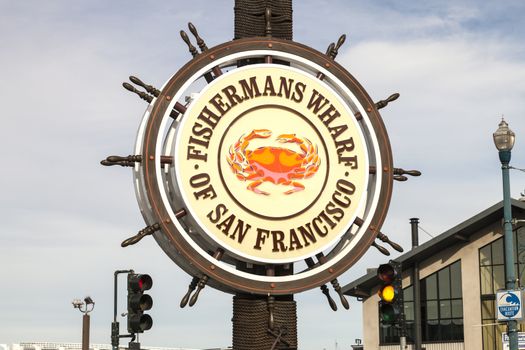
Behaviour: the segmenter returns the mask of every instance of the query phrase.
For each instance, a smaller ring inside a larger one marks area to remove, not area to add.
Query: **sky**
[[[0,343],[31,341],[81,342],[81,314],[71,306],[71,300],[90,295],[96,303],[92,316],[91,343],[109,343],[113,308],[113,270],[130,268],[153,276],[154,327],[141,337],[141,344],[154,346],[206,348],[231,345],[232,296],[206,287],[195,307],[182,309],[177,305],[191,280],[161,250],[152,238],[132,247],[120,248],[120,242],[145,226],[135,199],[130,169],[100,166],[99,161],[108,155],[131,155],[137,130],[146,103],[120,87],[130,74],[159,87],[191,58],[178,33],[191,20],[210,47],[233,39],[233,1],[74,0],[20,1],[0,0],[0,78],[2,173],[0,204],[0,270],[3,284],[0,293]],[[395,1],[303,0],[294,2],[294,40],[324,52],[328,44],[346,32],[347,40],[336,59],[363,85],[375,101],[399,91],[401,97],[381,111],[390,138],[396,167],[421,170],[423,176],[395,184],[390,210],[382,230],[405,247],[410,248],[410,217],[420,217],[420,227],[434,237],[494,204],[502,199],[500,163],[491,137],[503,115],[517,136],[511,166],[525,169],[525,4],[521,1]],[[297,294],[299,345],[301,349],[348,349],[362,333],[360,302],[351,299],[351,309],[332,312],[318,289]],[[339,280],[345,285],[388,259],[372,249]],[[525,172],[511,171],[511,196],[517,199],[525,189]],[[118,313],[125,311],[124,278],[120,282]],[[421,243],[431,238],[424,232]]]

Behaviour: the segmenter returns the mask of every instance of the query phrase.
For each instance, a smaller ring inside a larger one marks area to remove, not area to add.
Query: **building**
[[[430,350],[446,349],[487,350],[503,349],[502,340],[502,333],[506,331],[506,326],[497,322],[495,314],[495,294],[497,290],[505,288],[504,253],[503,226],[503,203],[499,202],[475,216],[417,247],[394,259],[402,264],[404,307],[406,317],[408,350],[413,348],[415,330],[414,315],[414,299],[413,272],[419,270],[421,313],[421,332],[423,348]],[[376,276],[376,269],[371,269],[367,274],[347,285],[343,289],[345,294],[356,297],[363,302],[363,337],[364,349],[399,349],[399,339],[397,327],[382,324],[379,318],[379,297],[376,295],[381,283]],[[516,276],[519,286],[525,286],[525,201],[512,200],[512,216],[518,221],[513,224],[515,247]],[[525,331],[525,324],[519,324],[520,331]]]

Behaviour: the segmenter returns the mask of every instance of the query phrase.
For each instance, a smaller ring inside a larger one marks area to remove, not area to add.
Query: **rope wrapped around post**
[[[248,37],[265,36],[267,24],[265,13],[268,8],[271,14],[271,35],[276,38],[291,40],[293,39],[292,18],[292,0],[235,0],[235,5],[234,9],[235,17],[235,32],[234,39],[239,39]]]
[[[276,342],[278,343],[276,349],[297,349],[297,329],[296,302],[293,300],[279,300],[278,296],[273,303],[273,311],[274,329],[269,329],[268,325],[269,311],[267,301],[263,299],[241,295],[233,296],[233,340],[232,344],[233,350],[268,350],[272,348]]]

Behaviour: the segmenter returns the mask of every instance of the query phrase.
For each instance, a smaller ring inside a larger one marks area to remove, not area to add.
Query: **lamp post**
[[[82,350],[89,350],[89,344],[90,322],[90,318],[89,314],[94,308],[95,303],[90,296],[86,296],[83,301],[79,299],[75,299],[72,301],[73,307],[79,309],[83,314],[82,341]]]
[[[511,151],[514,145],[515,139],[515,135],[503,118],[493,136],[495,145],[499,152],[499,156],[502,166],[503,192],[504,220],[505,263],[506,285],[506,290],[515,290],[514,242],[512,232],[512,218],[510,192],[509,165],[511,157]],[[509,344],[510,350],[518,350],[518,345],[517,320],[508,320],[507,331],[509,338]]]

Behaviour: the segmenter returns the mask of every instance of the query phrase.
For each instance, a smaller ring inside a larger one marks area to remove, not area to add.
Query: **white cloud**
[[[358,78],[375,100],[383,99],[393,92],[401,92],[401,98],[381,111],[389,133],[394,156],[394,165],[408,169],[420,169],[424,174],[419,178],[412,178],[406,183],[396,183],[391,208],[383,230],[406,247],[410,247],[410,228],[408,222],[409,217],[421,217],[421,225],[435,235],[439,234],[485,209],[502,198],[498,155],[492,141],[492,133],[496,130],[500,115],[504,113],[518,139],[513,156],[513,164],[525,164],[525,154],[521,152],[525,130],[524,107],[525,86],[521,83],[525,80],[525,63],[516,57],[522,48],[502,38],[461,34],[444,38],[363,42],[347,49],[338,59]],[[512,173],[512,195],[517,198],[524,185],[523,173]],[[430,239],[422,233],[421,242]]]

